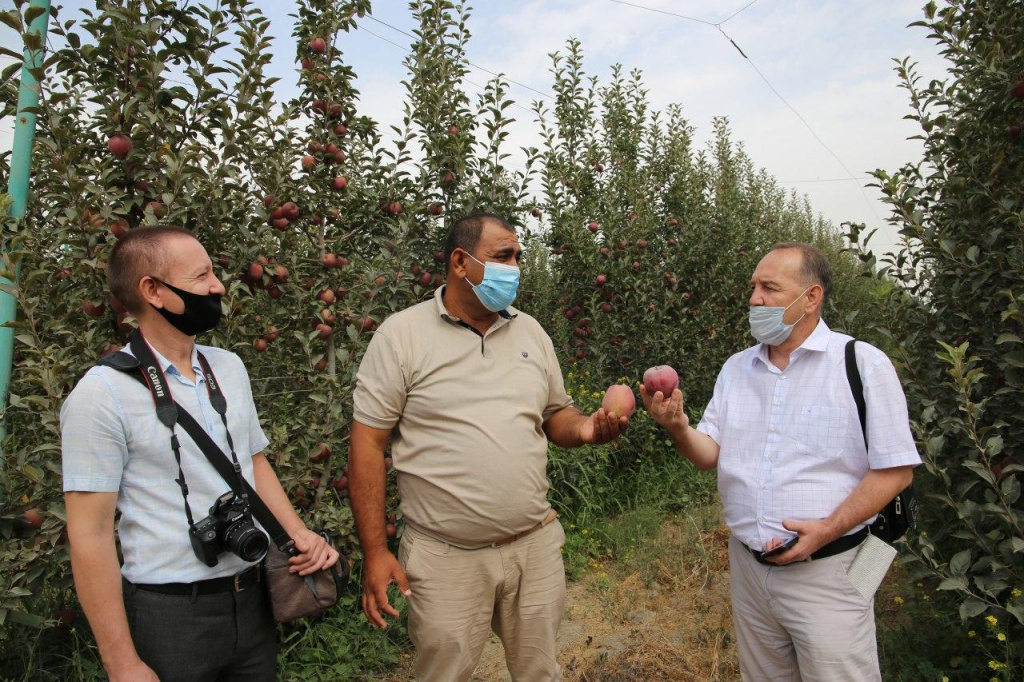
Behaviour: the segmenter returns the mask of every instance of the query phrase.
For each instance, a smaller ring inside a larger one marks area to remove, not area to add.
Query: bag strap
[[[856,404],[866,449],[868,448],[868,441],[866,431],[866,404],[863,390],[863,386],[857,363],[855,349],[856,339],[852,339],[846,344],[845,351],[845,362],[847,378]]]
[[[236,476],[233,466],[220,448],[187,410],[176,403],[177,422],[192,439],[215,469],[236,494],[246,494],[253,514],[281,550],[290,554],[294,551],[294,542],[259,496],[253,487],[243,478]],[[133,371],[141,368],[138,360],[123,352],[117,351],[101,358],[99,364],[123,371],[137,380],[148,388],[149,386],[141,371]]]

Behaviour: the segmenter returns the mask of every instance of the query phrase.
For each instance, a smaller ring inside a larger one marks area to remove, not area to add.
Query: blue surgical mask
[[[758,342],[773,346],[779,345],[786,341],[797,323],[804,318],[804,314],[792,324],[785,324],[784,319],[785,312],[801,298],[810,287],[808,287],[789,305],[784,307],[751,306],[749,310],[749,321],[751,333]]]
[[[484,267],[484,274],[481,283],[477,285],[468,282],[481,303],[490,311],[497,312],[504,310],[515,301],[520,279],[520,269],[515,266],[492,262],[483,263],[467,252],[468,256]]]

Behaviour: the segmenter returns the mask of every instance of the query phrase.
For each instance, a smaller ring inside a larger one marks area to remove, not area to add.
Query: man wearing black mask
[[[172,452],[170,430],[158,418],[149,389],[130,375],[105,366],[91,368],[68,397],[61,411],[63,475],[72,566],[78,595],[95,637],[110,680],[276,680],[276,632],[257,562],[224,549],[211,566],[200,558],[190,542],[191,512],[198,521],[230,487],[191,439],[178,430],[179,453]],[[225,453],[232,451],[244,476],[294,541],[300,554],[291,559],[293,571],[305,576],[335,564],[339,554],[300,521],[262,451],[269,443],[259,424],[246,371],[238,356],[222,349],[195,345],[195,335],[214,329],[220,319],[223,287],[203,246],[186,230],[172,226],[134,229],[114,247],[107,268],[111,292],[136,317],[144,346],[150,350],[179,409],[187,410]],[[199,354],[206,359],[228,406],[223,420],[214,408]],[[124,563],[119,567],[114,535],[115,509],[121,514],[117,532]]]

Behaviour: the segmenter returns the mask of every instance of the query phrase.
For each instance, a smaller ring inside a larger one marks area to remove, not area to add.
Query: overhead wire
[[[670,12],[622,0],[608,0],[610,2],[660,14],[664,14],[714,27],[724,37],[728,40],[772,92],[798,119],[811,134],[816,141],[831,155],[851,179],[857,179],[838,155],[818,134],[810,124],[781,94],[733,38],[724,31],[722,25],[753,5],[758,0],[753,0],[721,22],[712,22],[689,16]],[[862,187],[858,189],[876,220],[882,220]]]

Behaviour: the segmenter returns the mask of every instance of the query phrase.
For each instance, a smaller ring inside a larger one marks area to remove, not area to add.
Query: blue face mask
[[[803,296],[810,287],[808,287],[788,306],[783,307],[751,306],[749,310],[749,320],[751,333],[758,342],[773,346],[779,345],[786,341],[797,323],[804,318],[804,314],[792,324],[786,324],[783,319],[785,312]]]
[[[469,283],[481,303],[490,311],[497,312],[504,310],[515,301],[520,279],[520,269],[515,266],[492,262],[483,263],[467,252],[469,257],[484,267],[484,275],[480,284],[476,285]]]

